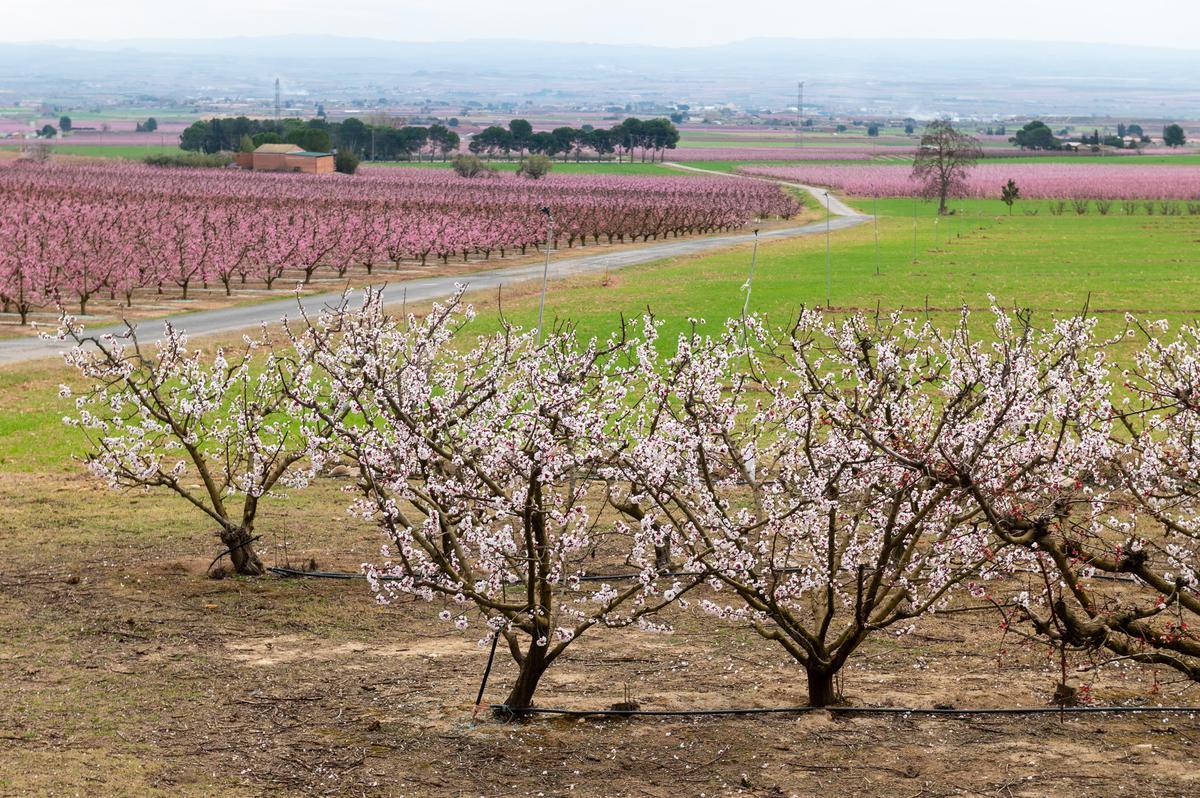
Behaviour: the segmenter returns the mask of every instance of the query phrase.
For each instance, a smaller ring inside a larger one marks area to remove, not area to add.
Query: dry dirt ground
[[[110,493],[80,474],[0,474],[0,795],[171,796],[345,795],[350,796],[875,796],[897,798],[952,796],[1200,796],[1200,716],[832,717],[827,713],[691,719],[540,719],[508,725],[471,711],[487,652],[476,644],[477,629],[462,634],[436,620],[436,609],[423,603],[377,606],[364,583],[276,578],[208,580],[202,574],[218,548],[203,521],[163,496]],[[629,696],[648,709],[802,704],[804,679],[780,649],[737,626],[720,627],[686,610],[673,615],[674,633],[590,632],[546,675],[538,695],[542,706],[602,708]],[[991,613],[962,613],[931,620],[914,635],[877,637],[853,662],[842,684],[849,703],[903,706],[1046,706],[1054,689],[1056,665],[1041,652],[1001,633]],[[337,481],[324,479],[316,488],[267,507],[259,547],[268,563],[314,559],[322,569],[353,570],[378,552],[377,533],[346,518]],[[1097,702],[1200,703],[1199,692],[1164,673],[1112,669],[1093,682]],[[501,649],[486,698],[501,701],[516,671]]]

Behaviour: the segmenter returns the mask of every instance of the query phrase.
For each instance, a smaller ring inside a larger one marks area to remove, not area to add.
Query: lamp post
[[[548,272],[553,235],[553,229],[554,221],[551,209],[547,206],[543,206],[540,211],[547,216],[547,234],[544,267],[537,328],[537,342],[541,343],[544,315],[544,309],[547,290]]]
[[[826,219],[826,303],[827,309],[831,307],[831,246],[830,242],[831,234],[830,196],[828,190],[824,194],[827,212]]]

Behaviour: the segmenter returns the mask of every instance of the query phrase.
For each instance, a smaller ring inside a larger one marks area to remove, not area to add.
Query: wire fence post
[[[917,199],[914,194],[912,203],[913,217],[912,231],[913,233],[913,254],[912,258],[914,262],[917,260]]]
[[[547,216],[547,232],[545,258],[537,327],[537,342],[541,342],[543,329],[544,311],[547,289],[550,255],[553,238],[553,229],[554,221],[552,212],[549,207],[544,207],[540,210]]]
[[[755,229],[753,232],[754,237],[753,242],[752,258],[748,278],[744,286],[745,290],[745,295],[742,312],[743,319],[746,317],[752,289],[752,282],[755,271],[758,242],[758,236],[759,230]]]
[[[878,197],[873,197],[873,216],[874,238],[876,273],[877,277],[880,273],[880,256],[878,230]]]
[[[831,308],[831,225],[830,196],[828,190],[825,194],[827,215],[826,218],[826,309]]]

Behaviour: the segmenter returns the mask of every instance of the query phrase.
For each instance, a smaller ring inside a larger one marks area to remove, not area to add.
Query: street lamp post
[[[544,267],[537,328],[537,341],[541,343],[544,315],[544,309],[547,290],[548,272],[553,235],[554,218],[551,209],[547,206],[543,206],[540,211],[547,216],[547,234]]]

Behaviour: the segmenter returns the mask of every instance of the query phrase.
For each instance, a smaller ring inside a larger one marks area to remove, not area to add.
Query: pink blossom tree
[[[1165,322],[1146,323],[1129,316],[1128,338],[1142,342],[1122,380],[1120,401],[1110,406],[1106,389],[1098,387],[1090,396],[1075,383],[1071,389],[1079,394],[1075,437],[1092,441],[1084,458],[1063,454],[1079,446],[1069,441],[1054,449],[1044,440],[1036,468],[1038,484],[1056,486],[1055,495],[1041,496],[1028,485],[1020,485],[1023,510],[1011,509],[996,522],[1004,537],[1027,548],[1033,570],[1028,599],[1010,614],[1012,622],[1030,622],[1034,634],[1067,655],[1074,652],[1100,662],[1125,661],[1166,666],[1200,682],[1200,639],[1195,635],[1200,614],[1200,475],[1200,329],[1187,325],[1172,335]]]

